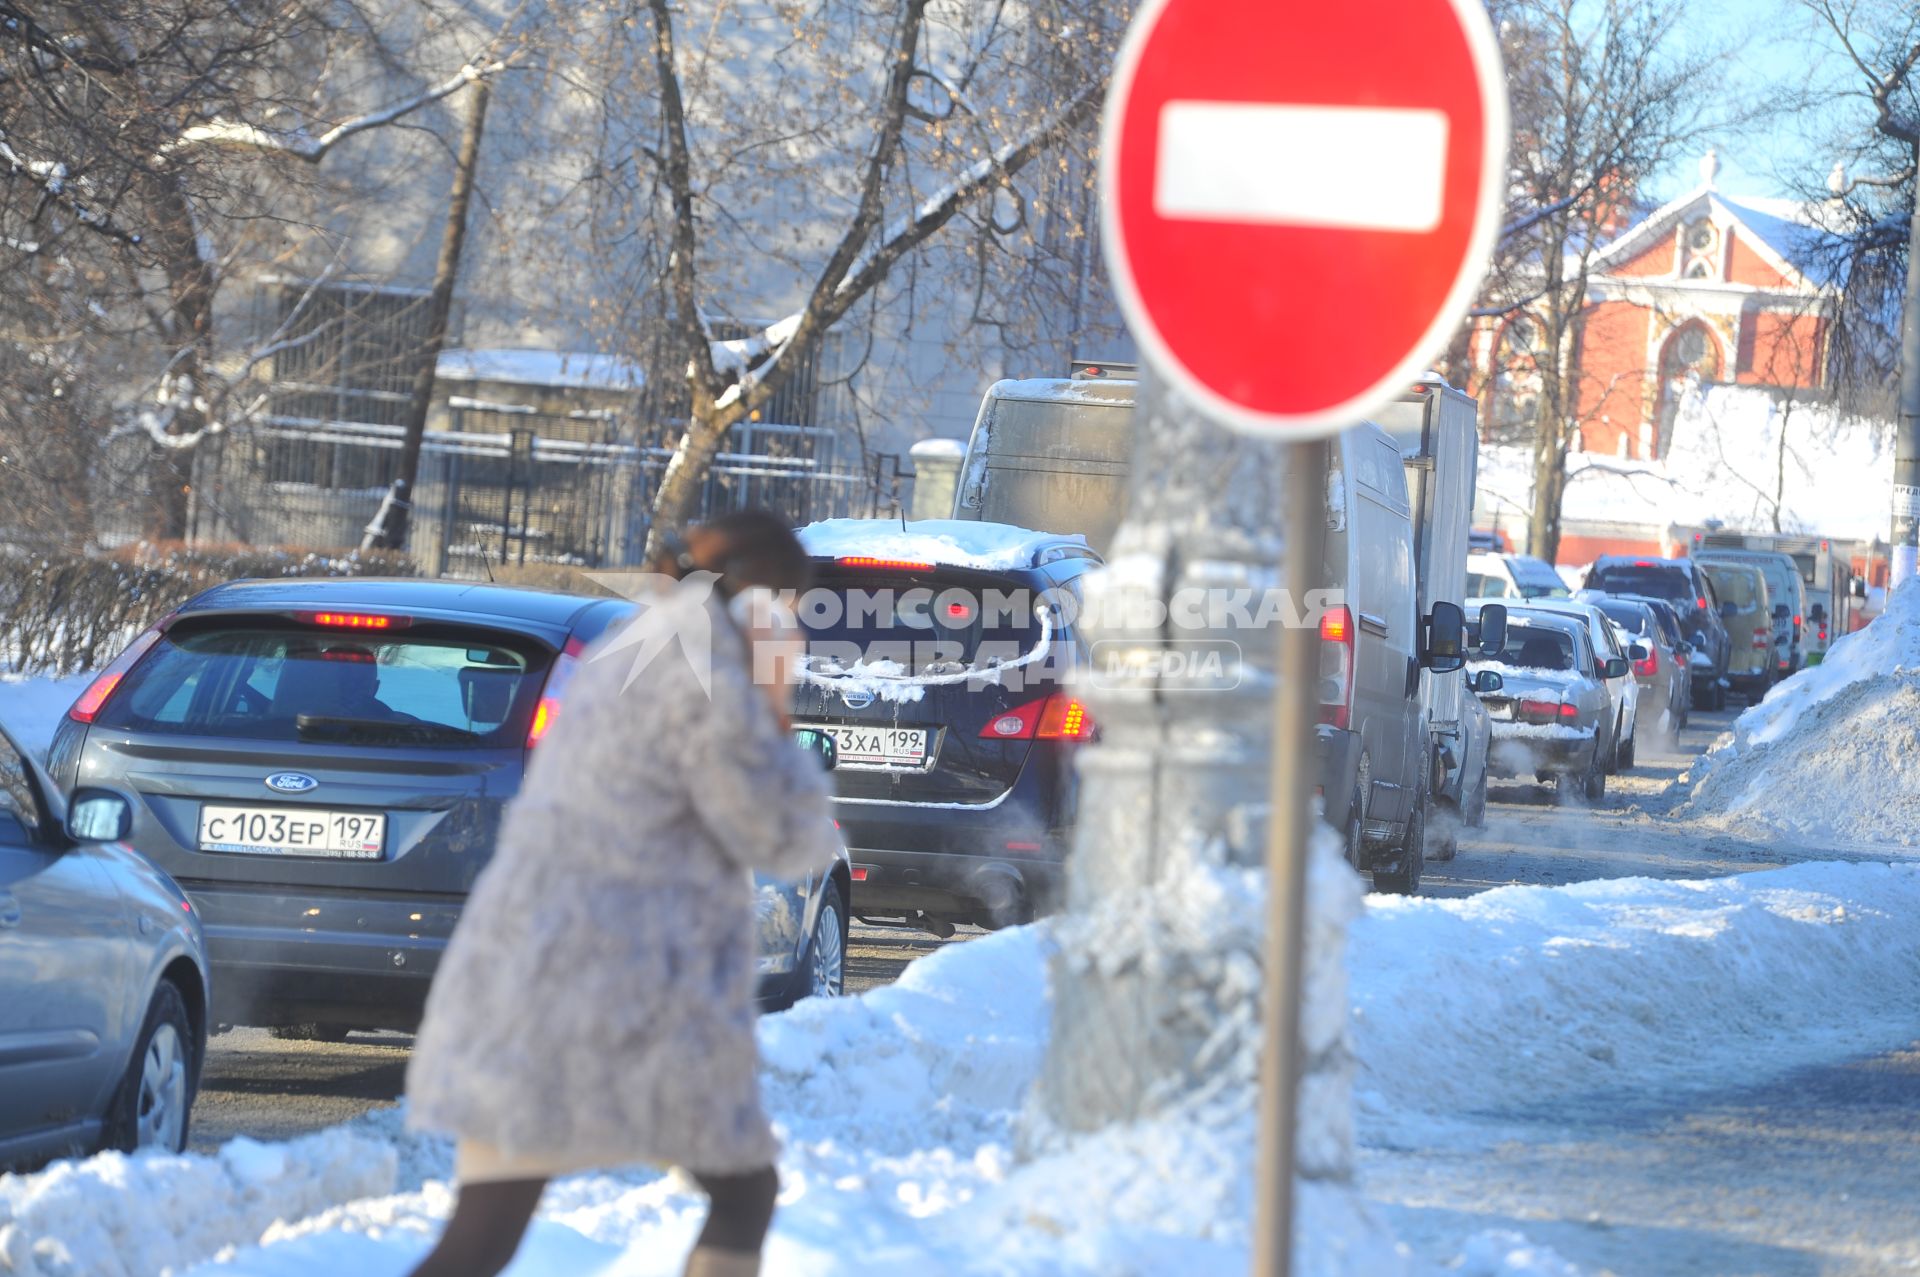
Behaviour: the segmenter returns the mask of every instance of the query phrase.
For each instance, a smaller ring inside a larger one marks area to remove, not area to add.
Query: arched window
[[[1522,313],[1511,318],[1502,329],[1495,343],[1491,372],[1491,408],[1488,432],[1491,439],[1503,441],[1514,441],[1531,437],[1535,429],[1541,385],[1540,365],[1544,357],[1545,338],[1541,325],[1529,315]]]
[[[1659,367],[1660,382],[1659,431],[1656,441],[1657,455],[1664,457],[1670,448],[1675,424],[1682,404],[1688,396],[1721,379],[1721,354],[1718,340],[1703,321],[1690,320],[1675,329],[1662,345]]]

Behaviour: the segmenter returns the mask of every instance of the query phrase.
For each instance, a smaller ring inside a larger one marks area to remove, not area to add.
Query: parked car
[[[1049,601],[1055,591],[1072,591],[1100,560],[1082,538],[974,521],[828,520],[798,530],[816,565],[815,597],[837,597],[834,607],[801,609],[808,645],[807,668],[796,696],[794,722],[830,732],[839,742],[836,813],[853,865],[852,911],[860,918],[902,920],[947,936],[959,923],[998,927],[1026,921],[1059,906],[1077,809],[1076,750],[1096,736],[1095,722],[1067,684],[1088,654],[1071,620]]]
[[[562,690],[588,644],[632,615],[630,602],[450,581],[305,579],[237,582],[207,590],[134,641],[80,696],[55,734],[49,763],[60,784],[117,785],[134,797],[130,842],[181,883],[204,924],[214,975],[214,1022],[271,1026],[286,1035],[339,1038],[352,1028],[413,1028],[467,892],[491,855],[504,805],[516,794],[530,752],[563,708]],[[835,985],[816,989],[812,955],[827,944],[843,955],[851,871],[843,864],[825,878],[762,891],[761,994],[772,1005]]]
[[[1760,701],[1776,680],[1773,604],[1765,577],[1759,566],[1709,559],[1700,564],[1718,596],[1722,620],[1733,640],[1728,669],[1728,679],[1751,703]]]
[[[1570,597],[1571,591],[1554,567],[1543,560],[1530,555],[1473,553],[1467,558],[1467,597],[1512,600]]]
[[[1588,600],[1627,634],[1633,649],[1628,653],[1639,689],[1640,709],[1636,732],[1642,739],[1651,737],[1671,741],[1685,724],[1690,698],[1690,681],[1684,659],[1677,649],[1681,643],[1676,622],[1670,634],[1656,609],[1666,605],[1624,597],[1585,594]]]
[[[1664,559],[1629,556],[1601,556],[1590,569],[1584,582],[1585,588],[1613,595],[1635,595],[1661,599],[1671,604],[1679,617],[1684,636],[1693,649],[1688,658],[1694,706],[1711,709],[1724,709],[1732,641],[1721,616],[1720,603],[1712,583],[1698,562],[1688,559]]]
[[[1621,675],[1607,675],[1602,681],[1609,695],[1614,721],[1610,737],[1612,744],[1605,766],[1610,773],[1631,769],[1636,760],[1635,740],[1638,727],[1639,687],[1630,674],[1631,644],[1622,644],[1611,620],[1592,603],[1569,599],[1561,600],[1540,598],[1512,608],[1513,614],[1526,613],[1560,615],[1577,620],[1587,628],[1589,643],[1602,667],[1616,660],[1621,661]]]
[[[1773,671],[1775,680],[1789,677],[1803,667],[1807,656],[1806,629],[1808,609],[1805,584],[1795,560],[1785,553],[1764,551],[1707,548],[1695,550],[1694,555],[1707,565],[1722,562],[1758,567],[1764,576],[1771,606],[1770,611],[1773,635]]]
[[[1576,616],[1512,610],[1500,652],[1468,662],[1474,686],[1492,721],[1493,743],[1489,764],[1494,775],[1552,781],[1563,796],[1595,805],[1604,799],[1608,760],[1613,754],[1614,706],[1605,681],[1626,674],[1621,657],[1601,662],[1592,648],[1588,626]]]
[[[176,883],[124,843],[132,807],[126,795],[89,785],[66,802],[45,771],[5,732],[0,730],[0,1168],[107,1149],[183,1151],[207,1042],[209,970],[200,920]]]

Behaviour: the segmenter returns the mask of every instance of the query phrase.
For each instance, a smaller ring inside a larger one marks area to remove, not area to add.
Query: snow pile
[[[861,557],[990,570],[1004,570],[1031,566],[1039,550],[1064,541],[1085,545],[1084,537],[1045,533],[998,523],[962,520],[926,520],[907,522],[885,519],[835,519],[816,522],[799,529],[797,535],[812,557]]]
[[[264,1144],[243,1138],[230,1141],[217,1156],[136,1157],[107,1152],[81,1162],[62,1162],[35,1176],[0,1175],[0,1270],[17,1277],[146,1277],[214,1256],[223,1248],[257,1239],[278,1220],[301,1218],[340,1201],[388,1193],[395,1187],[397,1156],[390,1145],[338,1128],[288,1143]]]
[[[1715,385],[1683,398],[1668,455],[1655,461],[1576,452],[1569,459],[1562,516],[1568,521],[1634,525],[1656,529],[1721,520],[1729,529],[1773,530],[1772,493],[1782,490],[1781,528],[1865,541],[1885,534],[1883,513],[1891,501],[1891,430],[1887,423],[1837,414],[1830,405],[1795,403],[1789,417],[1776,395],[1761,387]],[[1480,450],[1476,517],[1509,526],[1532,505],[1533,461],[1530,447],[1494,445]]]
[[[1822,663],[1791,677],[1735,721],[1731,733],[1694,767],[1691,812],[1710,818],[1828,842],[1836,846],[1920,848],[1920,584],[1910,584],[1891,595],[1886,612],[1865,629],[1837,640]]]
[[[66,677],[30,676],[0,670],[0,728],[5,728],[24,750],[44,758],[59,720],[92,679],[89,675]]]
[[[1362,1068],[1356,1089],[1361,1139],[1370,1146],[1423,1148],[1490,1137],[1502,1117],[1539,1116],[1583,1103],[1616,1107],[1642,1096],[1776,1073],[1905,1044],[1920,1021],[1920,947],[1913,944],[1913,919],[1920,914],[1920,866],[1825,862],[1708,881],[1601,880],[1561,888],[1507,887],[1459,901],[1376,896],[1354,932],[1354,1044]]]

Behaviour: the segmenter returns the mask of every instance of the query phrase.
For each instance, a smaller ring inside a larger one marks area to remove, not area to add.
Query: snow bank
[[[68,677],[28,676],[0,670],[0,723],[25,750],[44,757],[60,718],[83,691],[92,676],[85,675]]]
[[[1488,1135],[1482,1124],[1590,1103],[1615,1107],[1644,1095],[1771,1074],[1907,1043],[1920,1019],[1920,947],[1913,944],[1913,919],[1920,914],[1920,865],[1814,863],[1711,881],[1606,880],[1560,888],[1508,887],[1460,901],[1376,896],[1352,935],[1354,1040],[1361,1067],[1356,1093],[1362,1141],[1376,1147],[1425,1147]]]
[[[397,1161],[393,1147],[337,1127],[290,1143],[266,1144],[236,1138],[214,1157],[101,1154],[81,1162],[62,1162],[37,1175],[0,1176],[0,1270],[17,1277],[148,1277],[211,1257],[234,1244],[252,1244],[278,1220],[301,1218],[340,1201],[389,1193],[394,1189]]]
[[[1063,540],[1057,535],[997,523],[961,520],[924,520],[905,523],[886,519],[834,519],[813,523],[798,530],[798,537],[811,555],[818,557],[859,556],[990,570],[1002,570],[1030,566],[1039,549]],[[1084,545],[1084,538],[1075,536],[1064,539]]]
[[[1912,583],[1891,595],[1886,612],[1863,630],[1836,640],[1822,664],[1800,671],[1738,717],[1730,733],[1691,770],[1694,790],[1689,809],[1695,814],[1845,846],[1920,848],[1920,583]]]

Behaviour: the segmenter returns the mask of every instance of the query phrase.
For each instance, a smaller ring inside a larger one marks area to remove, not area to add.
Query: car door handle
[[[17,898],[9,893],[0,893],[0,927],[10,928],[17,927],[22,921],[22,912]]]

